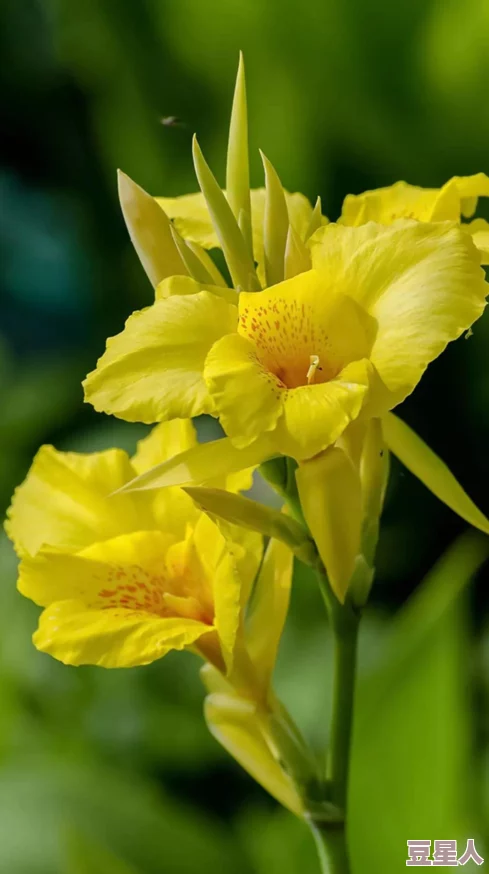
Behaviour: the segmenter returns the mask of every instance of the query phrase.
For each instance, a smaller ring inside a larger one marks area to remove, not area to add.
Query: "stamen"
[[[319,367],[320,360],[318,355],[310,355],[310,364],[309,368],[307,372],[307,384],[310,385],[314,383],[316,371]]]

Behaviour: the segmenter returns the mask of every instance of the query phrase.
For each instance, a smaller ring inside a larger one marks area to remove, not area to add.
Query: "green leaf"
[[[354,874],[378,874],[379,870],[400,874],[405,868],[407,839],[434,839],[444,837],[463,841],[477,832],[471,802],[474,795],[472,784],[470,706],[466,699],[470,660],[467,650],[465,613],[459,597],[472,576],[489,554],[489,541],[470,533],[460,538],[441,560],[393,623],[379,667],[359,683],[352,759],[349,804],[351,854]]]
[[[251,218],[251,206],[249,176],[248,125],[247,110],[246,85],[243,55],[241,51],[236,82],[231,116],[228,145],[226,175],[227,198],[233,213],[236,218],[251,257],[253,257]]]
[[[144,269],[154,288],[165,278],[172,275],[186,275],[188,272],[172,237],[170,221],[155,199],[146,192],[125,174],[119,170],[118,175],[119,198],[123,214],[130,237]]]
[[[382,419],[384,438],[389,448],[410,471],[421,480],[430,491],[462,518],[485,533],[489,535],[489,520],[478,508],[467,494],[446,465],[422,440],[407,424],[393,414],[389,413]]]
[[[316,554],[313,543],[304,527],[283,513],[245,497],[220,489],[200,487],[188,487],[184,490],[204,511],[232,523],[258,532],[266,536],[280,540],[286,544],[305,563],[314,564],[316,560]]]
[[[256,274],[254,264],[240,229],[227,200],[205,160],[195,136],[193,142],[193,154],[195,170],[200,187],[204,195],[215,230],[220,242],[235,287],[242,290],[251,291],[258,290],[260,286]]]
[[[267,285],[273,285],[284,280],[284,266],[287,237],[289,226],[289,215],[283,187],[277,173],[271,163],[260,150],[265,173],[265,182],[266,192],[263,237],[264,242],[265,272]]]

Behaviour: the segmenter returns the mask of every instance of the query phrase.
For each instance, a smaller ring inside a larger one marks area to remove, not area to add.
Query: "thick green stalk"
[[[349,605],[342,606],[338,604],[333,606],[330,612],[334,641],[334,668],[333,707],[328,760],[327,777],[331,782],[332,802],[345,811],[346,808],[353,716],[358,630],[359,618]]]
[[[344,605],[340,604],[332,591],[325,574],[319,573],[319,579],[321,591],[328,610],[334,641],[334,663],[333,702],[326,777],[329,788],[329,800],[338,813],[337,821],[329,821],[320,817],[311,817],[310,823],[317,845],[323,874],[351,874],[346,839],[347,797],[353,719],[359,615],[348,600]]]
[[[344,825],[324,827],[316,824],[311,824],[310,827],[315,840],[321,867],[321,874],[349,874],[350,870],[347,851]]]

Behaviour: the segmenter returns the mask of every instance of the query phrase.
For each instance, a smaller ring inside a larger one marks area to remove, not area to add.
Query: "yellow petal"
[[[279,451],[298,460],[310,458],[334,443],[348,426],[360,413],[368,398],[371,381],[371,368],[368,361],[364,359],[353,363],[344,368],[336,378],[322,384],[304,386],[287,391],[284,404],[284,412],[273,435],[277,447]]]
[[[489,521],[469,497],[445,464],[421,439],[407,424],[393,414],[389,413],[383,419],[383,432],[386,443],[390,449],[409,470],[422,481],[424,485],[457,514],[467,522],[489,535]]]
[[[391,186],[364,192],[359,195],[348,195],[344,200],[340,222],[345,225],[356,226],[372,221],[388,225],[400,218],[410,218],[422,221],[431,221],[433,210],[440,194],[440,189],[434,189],[423,188],[400,181]],[[456,198],[451,205],[451,214],[445,214],[442,218],[446,219],[459,220],[459,203]]]
[[[83,601],[86,606],[100,609],[113,601],[118,601],[129,594],[137,596],[138,592],[125,588],[131,584],[131,577],[137,574],[135,568],[142,573],[146,580],[146,574],[161,575],[165,553],[174,540],[173,534],[156,531],[138,531],[130,534],[123,534],[102,542],[94,543],[75,555],[63,553],[52,549],[43,549],[34,557],[25,557],[20,564],[18,587],[22,594],[41,606],[46,606],[55,601],[68,599]]]
[[[326,570],[330,584],[339,601],[343,604],[353,572],[356,558],[360,551],[362,515],[362,499],[359,475],[346,453],[338,447],[330,447],[327,451],[315,458],[300,465],[295,473],[303,512]]]
[[[165,277],[175,274],[186,274],[187,270],[175,245],[171,232],[171,226],[169,220],[162,209],[158,209],[154,199],[120,170],[118,176],[119,196],[123,214],[132,242],[151,283],[155,286]]]
[[[126,486],[122,487],[122,491],[134,491],[164,488],[171,486],[182,486],[199,485],[208,481],[211,470],[216,478],[232,474],[258,464],[276,453],[269,435],[265,435],[246,449],[239,449],[227,438],[199,445],[159,465],[136,478]]]
[[[293,554],[289,547],[280,541],[273,538],[268,545],[254,590],[246,625],[246,634],[247,648],[265,687],[270,683],[288,611],[293,570]]]
[[[479,196],[489,196],[489,177],[483,173],[478,173],[465,177],[453,177],[447,185],[452,184],[456,189],[461,201],[461,206],[460,211],[464,217],[471,217],[475,211]]]
[[[44,544],[66,551],[77,551],[97,540],[109,538],[121,533],[136,530],[150,523],[150,504],[120,496],[112,500],[108,496],[133,478],[134,471],[125,452],[116,449],[90,454],[59,452],[51,446],[43,446],[39,451],[24,482],[15,491],[5,527],[19,554],[35,554]]]
[[[219,527],[205,514],[201,514],[194,532],[194,540],[199,558],[212,585],[214,605],[214,626],[218,635],[224,660],[228,672],[232,671],[235,641],[240,622],[242,602],[241,589],[243,581],[239,573],[237,558],[241,558],[240,549],[237,557],[233,542],[224,536]]]
[[[235,307],[210,292],[203,291],[198,294],[174,297],[156,302],[153,306],[132,315],[127,321],[124,331],[107,341],[107,351],[98,362],[96,370],[89,374],[84,383],[86,399],[99,411],[113,414],[130,421],[151,423],[167,419],[191,417],[213,409],[202,375],[205,358],[210,348],[217,339],[235,329],[237,312]]]
[[[405,398],[416,386],[428,364],[442,352],[448,343],[461,335],[483,312],[487,287],[480,264],[480,257],[468,234],[452,224],[399,221],[389,227],[370,223],[356,228],[330,225],[317,231],[312,244],[313,265],[322,270],[336,290],[352,297],[363,307],[377,325],[369,358],[389,392],[378,391],[378,411],[394,406]]]
[[[306,245],[300,238],[291,225],[289,225],[285,254],[284,277],[289,279],[312,268],[310,252]]]
[[[136,454],[131,459],[132,465],[138,474],[145,472],[157,464],[164,462],[176,455],[197,445],[197,435],[191,419],[176,419],[159,424],[152,429],[149,435],[138,442]]]
[[[197,294],[203,290],[211,292],[233,304],[237,305],[238,301],[238,295],[236,291],[232,289],[215,285],[202,285],[189,276],[171,276],[159,283],[155,290],[155,300],[162,300],[174,296]]]
[[[301,801],[292,781],[274,758],[266,741],[260,730],[256,715],[256,707],[252,702],[230,695],[215,693],[206,698],[204,711],[209,730],[218,741],[254,779],[284,806],[298,816],[302,815],[303,809]]]
[[[474,243],[481,255],[481,262],[484,266],[489,264],[489,223],[480,217],[462,227],[471,234]]]
[[[228,435],[233,438],[237,446],[246,447],[261,434],[273,429],[281,413],[283,401],[283,392],[278,379],[261,364],[251,343],[246,338],[234,333],[224,337],[214,344],[206,359],[204,373],[210,395],[218,411],[221,424]]]
[[[160,658],[171,650],[180,650],[191,645],[210,630],[208,625],[191,619],[162,618],[129,610],[108,609],[104,610],[89,610],[81,601],[66,600],[54,603],[42,613],[38,629],[32,638],[36,647],[64,663],[77,666],[87,664],[111,668],[131,667],[148,664]]]

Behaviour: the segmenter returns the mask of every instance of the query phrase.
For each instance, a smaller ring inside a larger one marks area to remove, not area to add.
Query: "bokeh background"
[[[489,6],[485,0],[397,0],[308,0],[83,0],[4,0],[0,6],[1,99],[0,240],[2,279],[0,314],[0,501],[4,509],[41,442],[84,452],[116,445],[131,449],[146,430],[98,415],[82,402],[81,380],[130,312],[151,301],[151,289],[130,246],[118,206],[115,171],[118,166],[154,194],[174,195],[196,190],[189,145],[193,131],[222,182],[230,105],[239,48],[245,52],[250,110],[253,184],[262,185],[258,146],[272,159],[288,189],[322,196],[324,211],[334,220],[346,194],[402,180],[435,187],[453,175],[489,171]],[[181,655],[139,670],[68,669],[34,650],[30,641],[38,610],[15,592],[15,558],[5,538],[0,541],[0,871],[8,874],[183,874],[232,871],[241,874],[314,874],[318,867],[311,839],[303,825],[281,810],[230,760],[207,733],[202,718],[203,694],[193,656]],[[406,839],[476,839],[480,853],[489,855],[489,607],[487,570],[475,573],[489,548],[483,536],[474,535],[401,467],[394,463],[379,551],[378,576],[363,630],[351,801],[354,874],[395,874],[405,869]],[[435,363],[400,412],[445,459],[483,510],[489,511],[489,319],[484,319]],[[326,736],[330,691],[330,649],[326,625],[312,580],[299,572],[277,674],[278,687],[307,734],[320,744]],[[167,128],[159,120],[174,115],[183,125]]]

